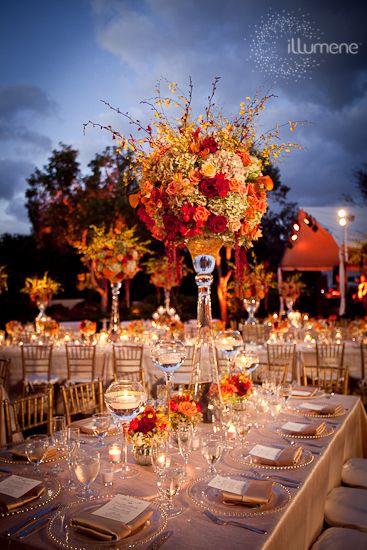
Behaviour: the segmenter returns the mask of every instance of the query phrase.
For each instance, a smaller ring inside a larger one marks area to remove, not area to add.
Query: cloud
[[[28,161],[22,160],[0,159],[0,199],[13,200],[19,192],[24,191],[26,184],[26,179],[34,169],[34,165]],[[23,201],[24,203],[24,196]]]
[[[0,86],[0,120],[11,122],[20,115],[24,116],[25,113],[30,113],[45,116],[53,115],[57,109],[57,104],[49,98],[45,91],[37,86],[30,84],[21,83],[7,86]]]

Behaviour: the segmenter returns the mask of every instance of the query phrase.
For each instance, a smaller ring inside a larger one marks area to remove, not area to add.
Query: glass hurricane
[[[121,425],[123,434],[123,450],[122,477],[127,478],[137,475],[138,471],[127,463],[127,433],[130,421],[136,417],[140,413],[144,406],[146,401],[146,393],[144,387],[138,382],[125,379],[121,379],[110,384],[105,393],[104,397],[106,405],[108,409],[117,422]]]

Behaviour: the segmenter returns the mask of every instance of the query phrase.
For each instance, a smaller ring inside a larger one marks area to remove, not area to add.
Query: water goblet
[[[127,464],[127,434],[130,421],[138,415],[144,407],[146,400],[146,394],[143,386],[138,382],[122,379],[111,383],[107,389],[104,396],[106,405],[112,416],[121,424],[123,435],[123,449],[122,478],[128,478],[137,475],[138,470]]]
[[[168,517],[174,517],[182,513],[182,508],[178,506],[173,504],[173,497],[178,495],[181,487],[183,472],[182,468],[180,468],[175,465],[170,465],[165,468],[159,475],[159,489],[162,494],[165,498],[164,502],[162,503],[164,510]]]
[[[58,455],[65,452],[66,442],[66,421],[64,416],[55,416],[52,420],[52,434],[51,438],[53,445],[56,449],[58,451]],[[52,469],[52,473],[61,473],[63,470],[57,462]]]
[[[25,453],[27,457],[28,461],[34,465],[33,471],[36,475],[41,473],[39,466],[43,461],[47,452],[49,445],[49,436],[40,434],[42,435],[32,435],[27,437],[25,443]]]
[[[184,477],[187,478],[188,474],[187,470],[189,457],[192,449],[192,441],[193,431],[191,425],[182,425],[178,427],[177,433],[178,439],[178,444],[180,453],[184,460],[185,467],[184,470]]]
[[[243,340],[241,335],[239,331],[233,330],[226,330],[218,333],[216,337],[215,342],[217,348],[223,355],[227,359],[228,373],[230,374],[234,371],[235,363],[235,359],[238,353],[243,346]]]
[[[165,373],[166,381],[166,406],[169,417],[170,415],[170,402],[172,378],[175,371],[180,368],[187,355],[187,350],[184,344],[178,340],[161,340],[152,346],[151,351],[151,357],[154,365],[159,369]]]
[[[201,450],[204,457],[207,461],[209,465],[207,473],[211,474],[215,474],[216,470],[215,465],[221,458],[223,450],[223,442],[221,436],[217,434],[210,434],[203,438],[202,437],[201,446]]]
[[[104,439],[107,435],[109,430],[111,419],[111,415],[104,413],[96,413],[92,415],[92,423],[93,421],[92,428],[94,433],[98,438],[98,447],[102,447],[105,446]]]
[[[85,450],[80,448],[75,450],[73,457],[73,466],[75,474],[78,480],[83,486],[82,494],[78,495],[84,498],[88,498],[96,492],[90,488],[90,486],[98,475],[100,467],[100,453],[94,449]]]

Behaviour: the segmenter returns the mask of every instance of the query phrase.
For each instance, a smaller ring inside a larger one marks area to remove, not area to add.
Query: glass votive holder
[[[108,453],[109,461],[113,464],[119,464],[121,460],[121,455],[122,451],[120,446],[116,444],[114,444],[108,447]]]
[[[103,483],[105,487],[109,487],[113,485],[114,469],[113,467],[107,466],[101,470],[102,480]]]

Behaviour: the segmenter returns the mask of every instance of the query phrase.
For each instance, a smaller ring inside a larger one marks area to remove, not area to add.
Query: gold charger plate
[[[306,449],[302,449],[302,455],[300,460],[297,464],[286,466],[281,466],[261,464],[254,461],[249,453],[250,449],[256,445],[254,444],[248,444],[244,446],[240,446],[236,447],[230,451],[230,455],[234,461],[241,463],[252,468],[268,469],[279,470],[289,470],[298,469],[308,465],[314,460],[312,453]]]
[[[334,418],[346,415],[348,411],[346,410],[343,411],[339,413],[327,414],[322,414],[316,411],[314,411],[306,409],[302,409],[292,408],[293,409],[288,409],[288,412],[296,415],[300,415],[315,418]]]
[[[291,498],[290,492],[284,486],[277,482],[273,482],[273,486],[272,495],[268,503],[254,507],[247,507],[243,505],[233,505],[224,503],[222,499],[221,490],[208,486],[208,482],[213,478],[215,474],[208,474],[192,481],[189,485],[187,491],[192,502],[197,506],[204,510],[209,510],[216,514],[223,516],[253,517],[271,514],[277,512],[285,507],[290,502]],[[247,481],[250,479],[242,474],[231,473],[225,474],[221,472],[220,475],[233,479]]]
[[[24,455],[24,458],[14,456],[11,449],[16,448],[20,450],[24,449],[25,444],[22,443],[15,446],[15,445],[9,448],[1,449],[0,452],[0,461],[11,464],[19,464],[33,466]],[[56,462],[65,458],[65,455],[62,453],[56,453],[53,457],[45,460],[41,463],[41,467],[43,463],[44,464]]]
[[[282,429],[281,427],[277,429],[277,433],[278,433],[283,436],[292,438],[301,439],[318,439],[322,438],[327,437],[333,434],[335,430],[333,426],[327,424],[324,430],[321,434],[317,435],[304,435],[300,433],[292,433]]]
[[[96,509],[107,503],[114,495],[107,495],[102,497],[92,497],[91,499],[74,502],[62,508],[53,515],[49,522],[47,532],[50,539],[57,545],[68,550],[99,550],[112,548],[116,549],[132,548],[143,545],[147,543],[163,532],[167,524],[167,517],[163,510],[155,503],[151,501],[150,506],[153,511],[152,518],[135,534],[118,541],[100,541],[87,536],[77,531],[71,524],[71,519],[77,514],[84,512],[91,512]]]
[[[31,502],[25,504],[15,509],[8,512],[0,512],[0,517],[4,518],[16,515],[40,508],[45,506],[59,495],[61,490],[61,486],[58,480],[54,477],[48,480],[44,480],[43,483],[45,486],[45,490],[43,494],[35,500]]]

